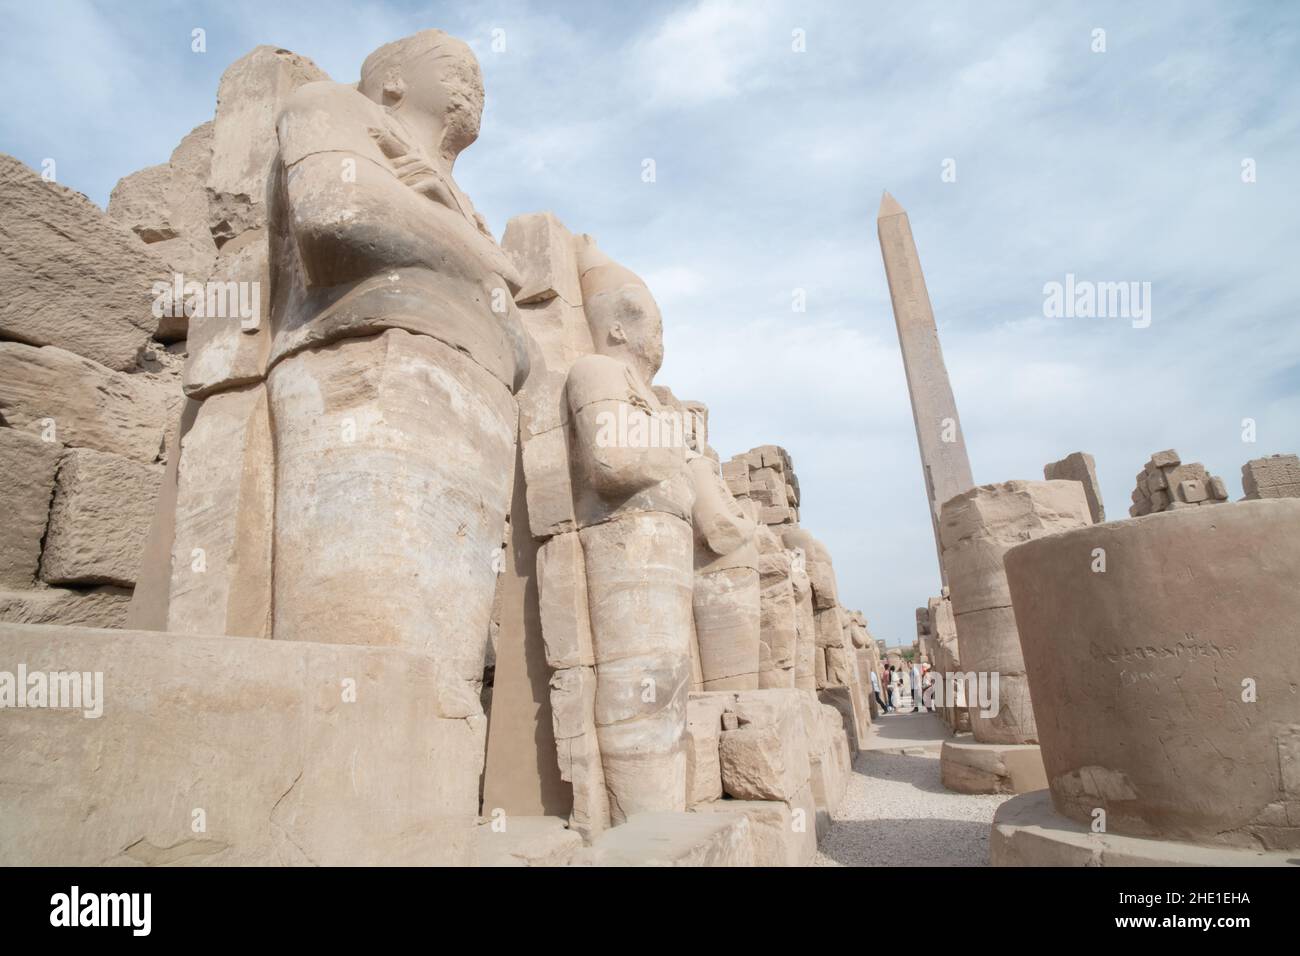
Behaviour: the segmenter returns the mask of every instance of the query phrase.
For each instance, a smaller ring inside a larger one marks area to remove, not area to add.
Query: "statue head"
[[[576,248],[584,307],[596,353],[620,359],[634,368],[648,385],[662,365],[664,349],[662,316],[653,297],[643,281],[629,270],[608,258],[590,236],[584,235],[576,242]]]
[[[421,136],[420,146],[434,154],[441,155],[451,164],[459,153],[473,143],[478,136],[484,101],[483,82],[477,58],[466,43],[439,30],[429,29],[386,44],[370,54],[363,63],[358,90],[369,99],[385,107]]]

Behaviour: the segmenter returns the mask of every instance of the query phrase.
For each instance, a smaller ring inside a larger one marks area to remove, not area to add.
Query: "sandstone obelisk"
[[[954,398],[942,354],[930,301],[906,211],[885,191],[878,214],[878,233],[907,379],[942,579],[947,584],[939,535],[939,510],[944,502],[974,486]]]

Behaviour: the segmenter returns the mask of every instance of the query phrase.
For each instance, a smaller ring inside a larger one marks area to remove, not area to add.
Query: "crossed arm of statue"
[[[349,87],[332,83],[312,83],[299,89],[284,107],[276,124],[285,170],[285,198],[290,209],[289,222],[309,284],[333,285],[369,278],[383,270],[411,266],[436,267],[438,272],[471,281],[485,272],[501,275],[514,292],[520,287],[517,272],[507,256],[486,233],[481,219],[445,175],[410,145],[377,106]]]
[[[707,456],[697,456],[689,462],[696,494],[692,517],[698,536],[702,538],[713,553],[720,555],[730,554],[754,538],[757,528],[757,523],[749,518],[730,494],[718,473],[716,464]]]
[[[624,498],[671,478],[680,472],[685,452],[681,446],[666,446],[626,440],[629,430],[626,426],[629,416],[643,415],[649,417],[645,399],[629,385],[627,365],[617,360],[603,355],[588,355],[578,360],[570,371],[567,387],[567,399],[572,417],[574,441],[574,464],[591,488],[607,499]]]

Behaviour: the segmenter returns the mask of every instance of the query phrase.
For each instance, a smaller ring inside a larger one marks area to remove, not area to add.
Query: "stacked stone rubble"
[[[815,853],[818,836],[824,833],[842,797],[851,771],[849,741],[838,709],[817,700],[813,692],[785,687],[761,690],[691,693],[688,728],[690,760],[688,782],[692,813],[742,813],[754,829],[756,865],[807,865]]]
[[[1228,492],[1222,478],[1209,475],[1201,463],[1182,463],[1176,451],[1169,449],[1154,454],[1137,476],[1129,514],[1134,517],[1187,507],[1224,502],[1228,500]]]
[[[790,456],[783,447],[765,444],[733,457],[722,465],[722,474],[734,496],[739,499],[754,501],[758,509],[758,520],[769,526],[793,525],[798,523],[799,485]]]

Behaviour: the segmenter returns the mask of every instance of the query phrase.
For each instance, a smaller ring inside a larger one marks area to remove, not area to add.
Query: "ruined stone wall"
[[[1244,497],[1249,500],[1265,498],[1300,497],[1300,458],[1293,454],[1289,454],[1251,460],[1242,466],[1242,478]]]
[[[122,627],[141,569],[144,548],[167,463],[176,457],[173,429],[181,413],[180,366],[185,354],[184,327],[170,329],[154,312],[154,282],[170,282],[170,268],[150,247],[80,194],[44,178],[12,157],[0,155],[0,384],[0,508],[7,526],[0,545],[0,621]]]

